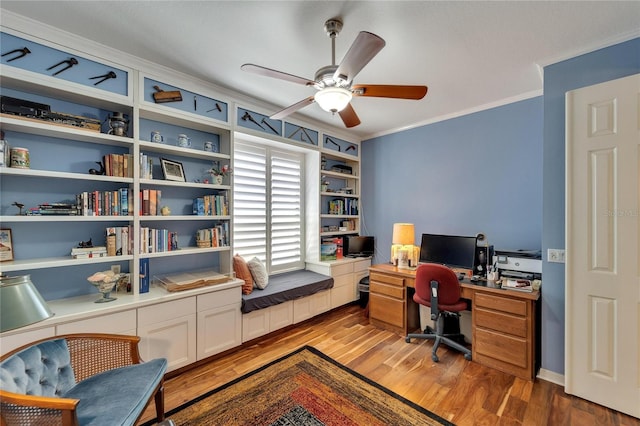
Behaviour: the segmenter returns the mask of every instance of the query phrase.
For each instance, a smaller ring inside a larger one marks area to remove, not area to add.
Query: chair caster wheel
[[[412,340],[408,337],[406,337],[405,340],[406,343],[410,343],[410,340]]]
[[[432,354],[432,356],[431,357],[434,362],[439,362],[439,359],[437,355],[436,354]]]
[[[472,355],[470,354],[464,354],[464,358],[469,361],[473,360],[472,359]]]

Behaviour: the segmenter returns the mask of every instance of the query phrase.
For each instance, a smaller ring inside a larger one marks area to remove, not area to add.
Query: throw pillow
[[[242,293],[248,295],[253,291],[253,278],[251,273],[248,267],[247,263],[240,255],[236,254],[233,258],[233,266],[237,279],[241,279],[245,282],[242,286]]]
[[[268,283],[268,275],[267,271],[265,267],[257,257],[255,257],[248,262],[247,263],[248,267],[254,280],[256,285],[259,289],[263,289],[267,287]]]

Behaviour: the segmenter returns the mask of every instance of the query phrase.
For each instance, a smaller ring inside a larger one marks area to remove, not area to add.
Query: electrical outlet
[[[550,262],[561,263],[565,263],[565,250],[563,249],[548,249],[547,257],[547,261]]]

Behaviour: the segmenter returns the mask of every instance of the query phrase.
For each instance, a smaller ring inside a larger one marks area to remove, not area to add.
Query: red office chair
[[[436,329],[434,334],[428,327],[424,334],[408,334],[405,340],[408,344],[411,338],[435,339],[432,354],[432,360],[436,362],[440,361],[436,352],[441,342],[461,352],[468,361],[472,359],[471,350],[452,339],[453,335],[444,333],[444,327],[445,313],[452,313],[457,314],[467,308],[467,302],[461,298],[460,284],[456,273],[447,267],[439,264],[428,263],[420,265],[416,270],[414,302],[431,308],[431,319],[436,321]]]

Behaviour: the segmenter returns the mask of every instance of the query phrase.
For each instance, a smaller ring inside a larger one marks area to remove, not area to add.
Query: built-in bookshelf
[[[1,186],[0,217],[2,228],[11,230],[13,260],[0,263],[0,272],[13,275],[28,274],[46,300],[90,294],[95,290],[85,281],[93,272],[117,265],[130,276],[132,297],[140,294],[140,259],[148,259],[150,274],[159,275],[193,269],[204,264],[232,277],[230,238],[232,201],[230,175],[215,183],[208,170],[231,164],[231,127],[227,121],[228,104],[206,88],[183,82],[172,82],[86,55],[79,57],[77,72],[52,75],[44,71],[38,63],[3,60],[0,71],[2,95],[20,100],[13,108],[3,109],[0,121],[7,150],[17,146],[29,151],[29,167],[0,167]],[[108,247],[111,233],[121,237],[121,229],[127,229],[129,242],[108,253],[112,256],[72,256],[72,249],[82,243]],[[53,62],[67,54],[29,38],[2,33],[3,48],[32,47]],[[117,70],[118,78],[96,85],[86,83],[87,78],[106,68]],[[169,91],[179,91],[186,101],[156,102],[154,85]],[[192,210],[196,199],[223,202],[223,208],[213,202],[215,214],[200,215]],[[202,229],[221,233],[215,243],[205,247],[197,242]],[[92,125],[83,127],[51,119],[54,110],[57,116],[84,118]],[[178,142],[178,135],[188,135],[189,147]],[[160,142],[152,142],[152,131],[162,134]]]

